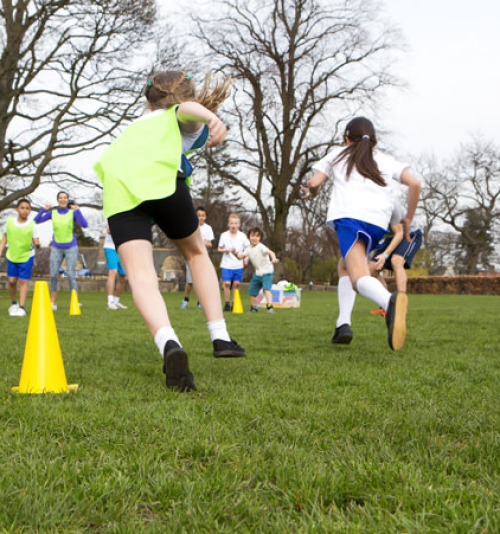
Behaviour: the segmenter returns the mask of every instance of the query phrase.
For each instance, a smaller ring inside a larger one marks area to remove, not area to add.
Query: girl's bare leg
[[[119,256],[126,272],[134,301],[146,324],[153,337],[159,329],[163,327],[170,327],[171,325],[164,300],[160,292],[157,275],[153,261],[153,248],[151,243],[147,240],[134,240],[121,244],[118,249]]]
[[[223,315],[220,296],[218,281],[215,269],[211,261],[198,228],[194,233],[184,239],[172,240],[187,261],[192,274],[194,288],[208,323],[223,319]],[[226,292],[226,286],[224,283],[224,289]]]
[[[19,305],[24,308],[26,300],[28,291],[28,284],[27,280],[20,279],[19,282],[19,294],[20,292]]]

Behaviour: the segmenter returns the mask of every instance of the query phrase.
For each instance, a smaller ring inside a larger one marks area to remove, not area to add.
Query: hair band
[[[362,136],[363,141],[364,140],[366,139],[370,140],[370,136],[366,134]]]
[[[193,79],[192,78],[192,75],[186,75],[186,79],[189,80]]]
[[[152,80],[148,80],[147,82],[147,86],[150,87],[152,87],[153,83],[153,82]]]

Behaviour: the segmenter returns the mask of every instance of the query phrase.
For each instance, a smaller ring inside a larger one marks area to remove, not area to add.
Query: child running
[[[8,246],[6,254],[7,262],[7,267],[8,285],[11,298],[11,305],[8,310],[9,316],[26,316],[25,304],[28,290],[28,280],[30,280],[32,275],[32,268],[35,254],[34,245],[39,246],[39,240],[38,229],[34,220],[29,220],[29,216],[31,212],[31,203],[26,199],[20,199],[17,204],[16,209],[18,217],[8,218],[4,235],[0,242],[0,257],[5,246]],[[19,279],[19,303],[17,300],[17,283]]]
[[[250,297],[251,307],[250,312],[254,313],[258,312],[257,299],[260,290],[263,289],[267,302],[267,311],[274,314],[274,310],[271,291],[272,287],[274,273],[274,269],[273,265],[279,262],[274,252],[260,242],[264,232],[258,227],[254,227],[248,233],[251,246],[246,248],[242,253],[233,252],[234,255],[240,259],[248,257],[255,270],[250,285],[248,292]]]
[[[152,233],[151,226],[153,222],[172,240],[186,260],[192,273],[194,286],[207,320],[215,357],[244,357],[246,351],[230,338],[222,313],[217,276],[200,233],[198,220],[189,190],[192,166],[187,156],[205,145],[209,136],[208,146],[213,147],[223,142],[227,134],[226,126],[214,113],[229,94],[229,80],[219,83],[211,91],[209,75],[197,97],[192,76],[180,71],[159,72],[148,79],[144,92],[150,113],[133,122],[106,150],[94,168],[103,185],[103,206],[118,253],[127,274],[134,301],[155,341],[161,355],[168,388],[187,391],[196,389],[193,376],[189,369],[187,355],[171,325],[165,304],[159,289],[157,273],[153,261]]]
[[[355,296],[354,288],[362,295],[376,303],[385,310],[389,345],[394,351],[403,348],[406,336],[406,314],[408,299],[406,293],[397,291],[392,294],[376,279],[370,275],[367,258],[372,248],[387,232],[393,209],[393,184],[397,181],[409,187],[408,208],[404,221],[405,226],[409,226],[416,209],[420,191],[420,181],[408,171],[408,166],[375,149],[377,140],[373,123],[364,117],[356,117],[347,124],[344,136],[346,147],[333,149],[329,154],[313,166],[316,172],[303,189],[305,197],[316,195],[321,184],[330,176],[333,180],[332,194],[327,215],[327,225],[335,229],[338,237],[342,258],[339,264],[339,279],[338,290],[339,308],[351,309]],[[332,343],[350,343],[352,336],[350,317],[340,314],[335,332]]]
[[[106,230],[103,248],[108,268],[108,275],[107,286],[108,296],[107,309],[110,310],[127,309],[127,306],[120,302],[120,299],[126,284],[126,274],[121,263],[113,240],[110,231],[109,226],[106,222]]]
[[[243,280],[243,275],[244,261],[235,257],[234,252],[239,253],[251,245],[245,234],[239,230],[241,222],[239,217],[236,213],[231,213],[228,218],[228,231],[222,233],[219,239],[218,251],[223,253],[220,266],[221,268],[225,302],[224,311],[228,312],[232,310],[231,301],[231,287],[234,295],[234,290],[239,289],[239,285]]]
[[[46,204],[36,216],[34,220],[38,225],[52,219],[53,229],[53,236],[50,257],[50,297],[53,310],[57,310],[57,298],[59,271],[63,260],[66,259],[67,275],[69,279],[70,289],[78,291],[76,276],[76,269],[78,257],[78,246],[75,231],[75,223],[84,228],[88,227],[88,223],[77,205],[70,202],[68,192],[60,191],[57,195],[58,208],[52,208],[51,204]]]
[[[206,223],[207,213],[206,215],[206,210],[203,206],[199,206],[196,210],[199,222],[199,227],[202,238],[208,252],[212,247],[212,242],[214,239],[214,234],[211,226]],[[186,275],[185,296],[181,304],[181,309],[183,310],[188,309],[190,295],[193,283],[191,272],[188,265],[186,263]],[[198,308],[201,309],[201,305],[198,300]]]

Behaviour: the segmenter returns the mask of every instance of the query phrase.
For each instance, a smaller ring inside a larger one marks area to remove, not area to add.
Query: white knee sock
[[[228,333],[225,320],[221,318],[221,320],[212,321],[207,323],[212,342],[213,340],[219,339],[225,341],[230,341],[231,339]]]
[[[356,293],[354,290],[349,276],[344,276],[339,279],[337,291],[338,291],[339,313],[336,325],[338,327],[344,324],[351,324],[351,316],[355,301]]]
[[[385,310],[387,310],[391,294],[388,290],[386,290],[380,282],[371,276],[365,276],[358,279],[356,286],[357,290],[360,294],[376,303]]]
[[[155,344],[156,344],[161,355],[163,357],[164,353],[164,349],[166,344],[169,340],[175,341],[177,343],[182,346],[173,328],[164,326],[160,328],[156,333],[154,337]]]

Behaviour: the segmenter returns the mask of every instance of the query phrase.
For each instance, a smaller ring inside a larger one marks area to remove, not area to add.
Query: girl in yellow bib
[[[34,221],[28,219],[31,212],[31,204],[27,199],[22,199],[17,202],[16,210],[19,216],[10,218],[7,221],[5,234],[0,242],[0,257],[5,246],[8,246],[6,255],[7,261],[7,270],[9,290],[12,303],[8,311],[9,315],[14,316],[26,316],[25,305],[28,288],[27,282],[31,279],[32,269],[35,254],[34,245],[39,246],[38,230]],[[19,303],[16,298],[17,292],[17,283],[19,279]]]
[[[151,227],[155,222],[177,247],[186,260],[192,274],[194,286],[207,320],[215,357],[243,357],[246,352],[229,335],[223,318],[217,277],[199,230],[199,223],[189,190],[193,168],[187,156],[207,143],[211,148],[223,142],[227,133],[225,125],[214,113],[229,94],[229,81],[218,83],[211,90],[209,76],[198,95],[191,77],[182,72],[170,71],[157,73],[148,80],[144,91],[148,113],[128,126],[120,136],[108,147],[94,168],[103,185],[103,207],[118,254],[127,274],[134,301],[155,341],[164,362],[163,367],[168,388],[187,391],[196,389],[188,364],[187,355],[171,325],[165,303],[159,290],[157,274],[153,261]]]
[[[57,296],[59,272],[63,259],[66,259],[67,273],[70,285],[70,290],[74,290],[78,291],[76,279],[76,268],[78,256],[78,248],[75,230],[75,223],[79,224],[82,228],[88,227],[88,223],[76,204],[70,203],[69,194],[61,190],[57,195],[58,206],[54,209],[50,204],[46,204],[42,210],[35,216],[35,221],[40,224],[51,219],[53,226],[53,235],[50,259],[50,287],[52,308],[57,311]]]

